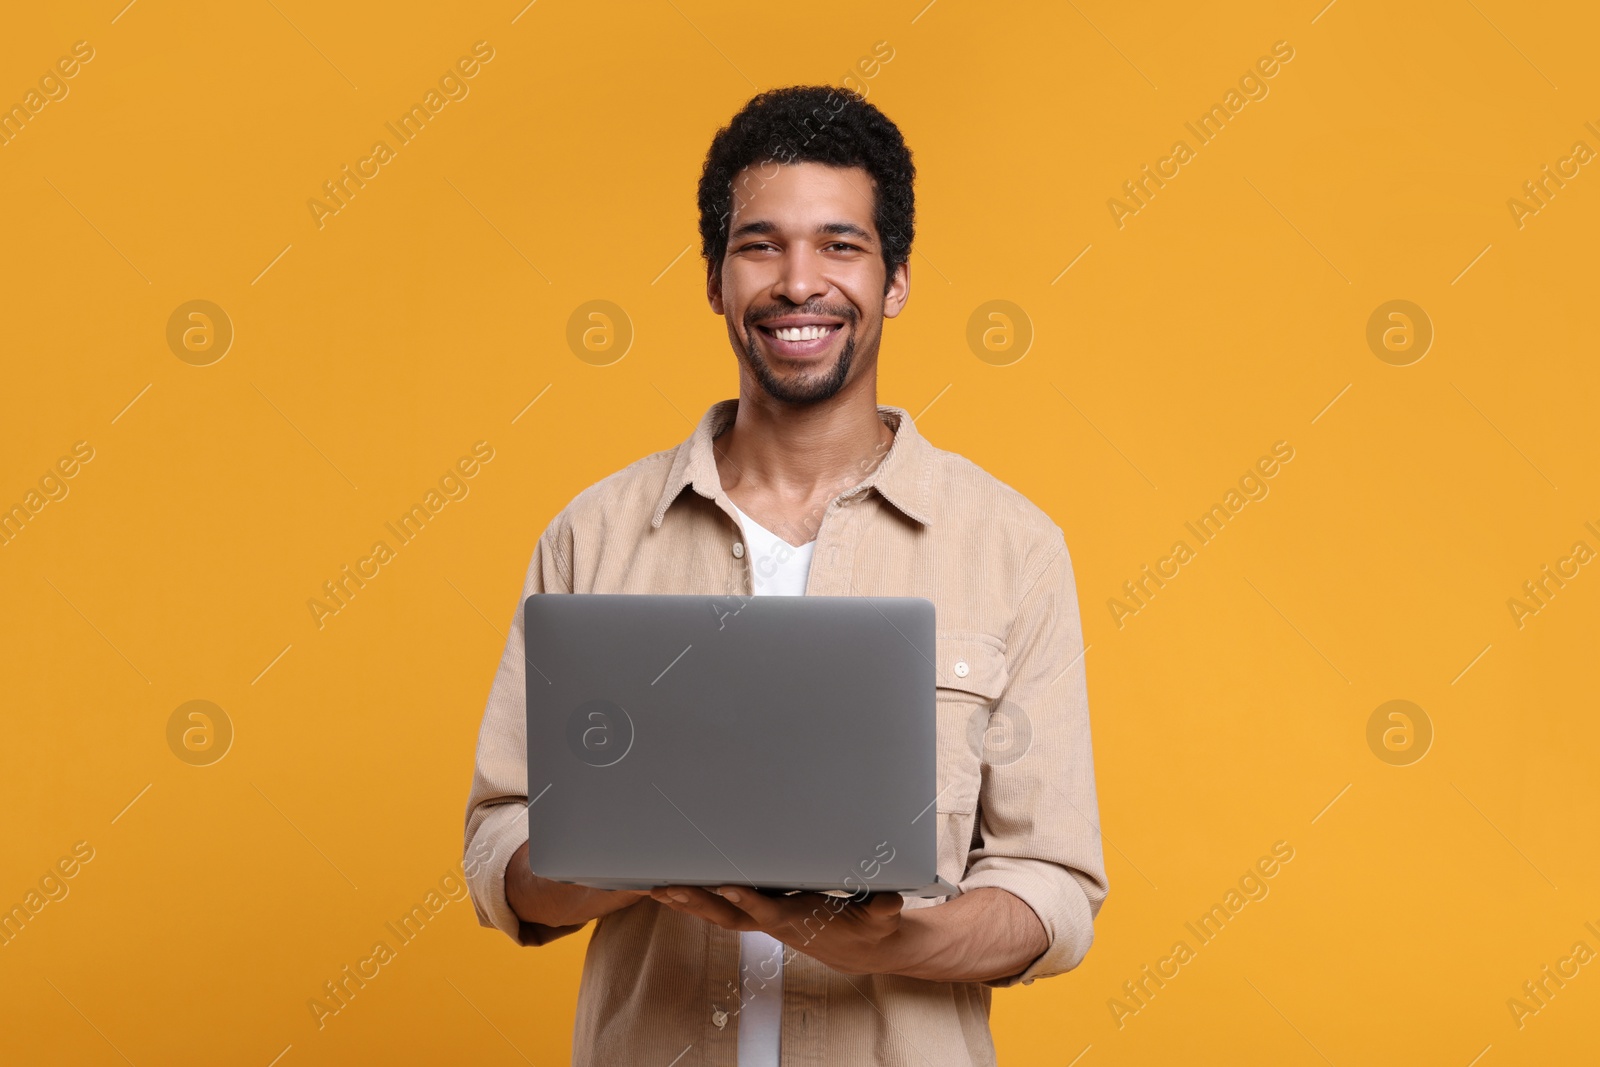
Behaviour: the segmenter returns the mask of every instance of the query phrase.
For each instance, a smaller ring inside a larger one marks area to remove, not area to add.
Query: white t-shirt
[[[738,1018],[737,1067],[779,1067],[781,1033],[784,944],[760,931],[740,932],[740,993],[742,1002]],[[751,568],[754,595],[804,595],[816,541],[796,547],[757,524],[734,505],[744,532],[745,557]],[[764,976],[776,970],[777,977],[769,980]]]

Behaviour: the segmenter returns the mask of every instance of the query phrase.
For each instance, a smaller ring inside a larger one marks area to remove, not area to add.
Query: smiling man
[[[889,892],[843,902],[816,894],[770,895],[735,886],[624,892],[586,889],[542,879],[528,862],[523,618],[516,612],[484,716],[466,822],[467,875],[480,921],[531,947],[597,924],[587,949],[574,1032],[574,1063],[668,1065],[884,1064],[935,1067],[995,1063],[988,1021],[992,989],[1068,972],[1084,958],[1107,887],[1100,842],[1079,617],[1071,565],[1060,528],[1024,497],[960,456],[929,444],[904,409],[876,403],[877,367],[885,320],[899,315],[909,299],[914,166],[898,128],[862,97],[827,87],[795,87],[754,97],[713,140],[699,185],[700,226],[710,308],[723,318],[739,369],[739,397],[712,404],[686,442],[640,460],[583,491],[550,523],[535,548],[518,603],[537,592],[923,596],[937,605],[936,685],[938,874],[960,890],[949,899],[905,899]]]

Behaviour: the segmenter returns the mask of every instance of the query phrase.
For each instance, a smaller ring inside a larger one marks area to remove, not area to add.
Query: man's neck
[[[810,502],[819,495],[834,496],[859,483],[881,460],[894,440],[894,432],[883,420],[877,408],[875,389],[844,390],[826,403],[799,406],[782,403],[764,395],[751,396],[742,389],[734,421],[714,442],[723,489],[737,499],[764,500],[792,508]]]

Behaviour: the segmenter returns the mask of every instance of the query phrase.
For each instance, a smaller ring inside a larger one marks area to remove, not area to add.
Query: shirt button
[[[735,558],[742,558],[745,552],[744,545],[740,542],[735,542],[732,547],[732,553]]]
[[[965,661],[957,660],[953,667],[955,675],[959,678],[966,678],[970,672],[969,666]]]
[[[719,1030],[724,1028],[728,1019],[728,1012],[724,1010],[718,1009],[713,1012],[712,1019],[713,1023]]]

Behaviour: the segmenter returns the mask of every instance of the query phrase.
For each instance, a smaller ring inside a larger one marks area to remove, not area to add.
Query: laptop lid
[[[536,594],[525,601],[530,864],[541,877],[605,888],[739,884],[770,890],[898,891],[917,896],[954,892],[936,873],[935,607],[929,599],[912,597],[766,597],[611,594]]]

